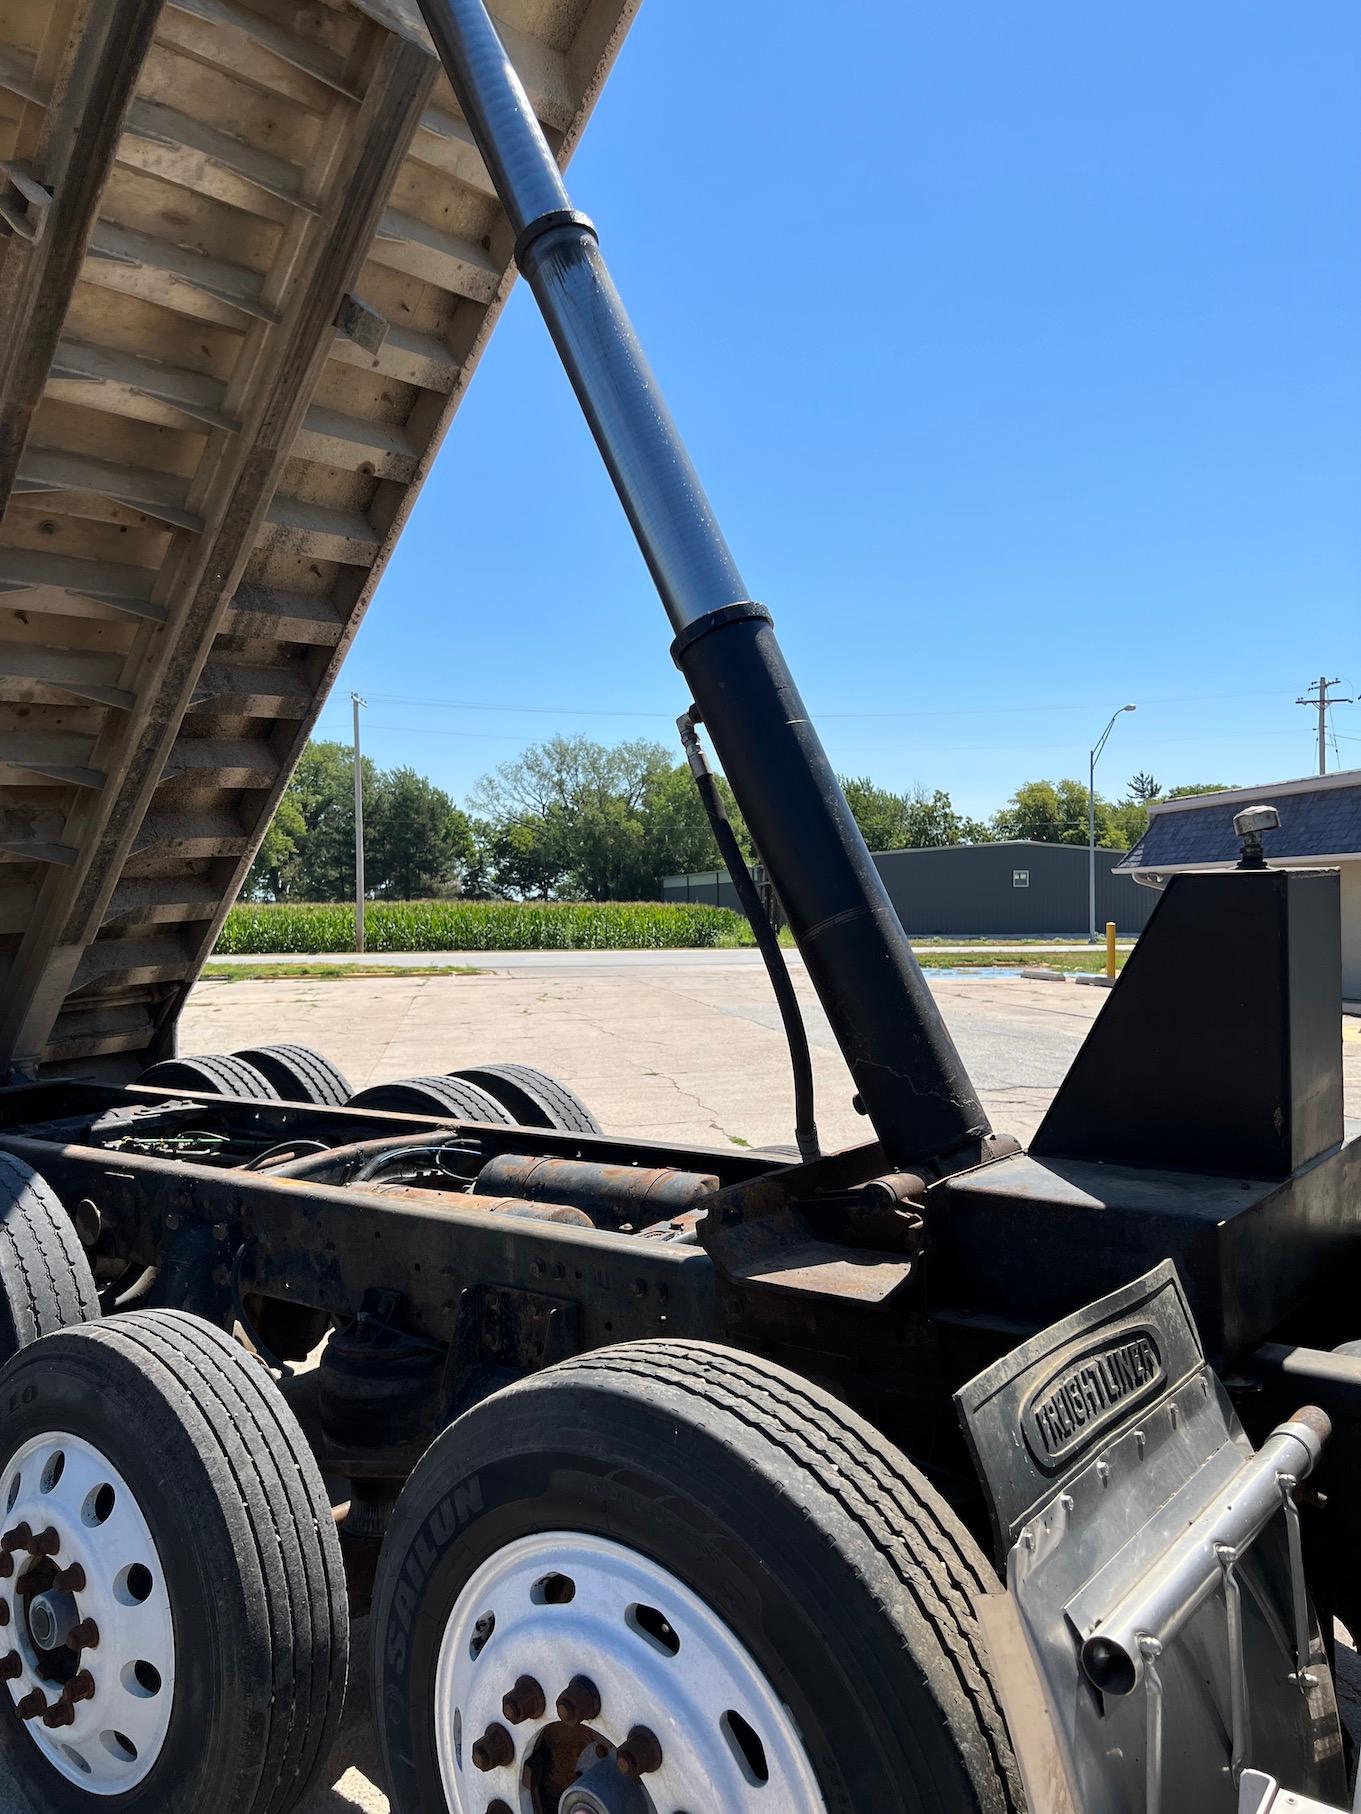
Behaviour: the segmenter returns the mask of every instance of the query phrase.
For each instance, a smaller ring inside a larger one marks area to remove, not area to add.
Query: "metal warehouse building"
[[[1030,841],[1004,841],[992,843],[877,852],[874,859],[905,929],[914,936],[1067,936],[1084,934],[1088,928],[1088,848]],[[1113,919],[1122,935],[1142,931],[1157,899],[1151,890],[1139,886],[1127,873],[1111,873],[1126,854],[1123,850],[1097,850],[1097,918],[1100,926]],[[740,903],[725,870],[667,877],[662,890],[665,901],[701,901],[737,908]]]

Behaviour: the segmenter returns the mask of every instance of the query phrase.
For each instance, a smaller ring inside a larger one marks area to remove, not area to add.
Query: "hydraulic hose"
[[[815,1117],[815,1088],[806,1028],[784,955],[728,817],[726,809],[697,734],[698,714],[694,707],[677,720],[681,741],[694,779],[722,857],[752,930],[769,976],[785,1032],[793,1077],[796,1142],[801,1159],[807,1163],[821,1156]]]

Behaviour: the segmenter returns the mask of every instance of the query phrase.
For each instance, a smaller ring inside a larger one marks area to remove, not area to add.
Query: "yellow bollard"
[[[1106,974],[1108,978],[1114,979],[1117,973],[1116,954],[1116,944],[1117,928],[1115,922],[1106,922]]]

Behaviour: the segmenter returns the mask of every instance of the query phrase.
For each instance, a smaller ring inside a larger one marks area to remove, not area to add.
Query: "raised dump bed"
[[[513,235],[412,0],[14,0],[0,15],[0,505],[0,1070],[130,1076],[167,1047],[176,1014],[239,887],[513,282]],[[635,12],[638,0],[504,0],[503,37],[552,145],[567,160]]]

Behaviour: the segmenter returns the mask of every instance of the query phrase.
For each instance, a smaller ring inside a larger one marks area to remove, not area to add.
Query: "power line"
[[[584,707],[579,705],[501,704],[484,701],[389,694],[372,691],[367,696],[370,701],[434,709],[513,715],[625,718],[672,722],[674,714],[665,710],[650,711],[637,709]],[[918,709],[913,707],[882,711],[818,711],[818,720],[877,719],[926,719],[976,717],[978,707]],[[1092,702],[1064,701],[1023,705],[987,705],[989,716],[1094,710]],[[1171,696],[1145,700],[1147,706],[1181,705],[1223,700],[1277,697],[1275,690],[1254,690],[1245,692]]]
[[[948,743],[929,742],[888,745],[853,745],[830,739],[833,749],[848,754],[908,755],[937,753],[941,754],[982,751],[993,753],[1071,751],[1071,741],[1004,743]],[[435,736],[478,741],[497,741],[523,744],[527,739],[523,734],[514,732],[487,733],[442,726],[376,723],[369,722],[367,731],[419,737]],[[1224,743],[1224,736],[1215,734],[1201,734],[1187,737],[1158,738],[1159,747]],[[1293,740],[1298,733],[1291,731],[1260,731],[1235,734],[1234,740]]]

